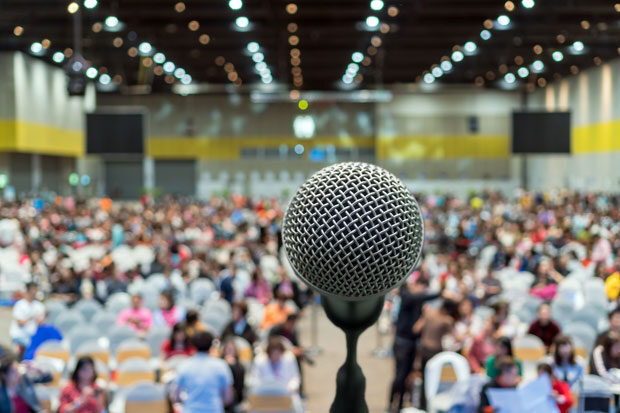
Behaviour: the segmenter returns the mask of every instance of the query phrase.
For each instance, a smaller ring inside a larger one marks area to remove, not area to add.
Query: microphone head
[[[321,170],[309,178],[297,191],[289,204],[284,218],[282,236],[286,256],[296,275],[319,293],[350,300],[357,300],[380,295],[400,285],[416,266],[421,254],[423,243],[423,219],[417,202],[402,182],[392,174],[384,169],[370,164],[350,162],[332,165]]]

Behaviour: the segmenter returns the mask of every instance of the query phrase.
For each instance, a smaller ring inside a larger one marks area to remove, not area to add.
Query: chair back
[[[425,378],[424,389],[427,400],[433,399],[437,394],[442,383],[448,383],[452,384],[458,381],[468,380],[471,375],[468,361],[462,356],[453,352],[441,352],[430,359],[426,365],[424,372]],[[450,369],[445,367],[450,365]]]
[[[527,335],[522,337],[518,337],[513,344],[513,352],[514,356],[524,362],[537,362],[545,356],[546,352],[545,346],[541,339],[533,335]]]
[[[110,357],[110,353],[108,348],[100,344],[99,340],[91,340],[83,343],[78,347],[76,352],[75,357],[78,358],[85,356],[89,356],[95,360],[98,360],[102,363],[106,365],[109,363]]]
[[[159,356],[162,345],[164,341],[170,337],[171,329],[166,326],[153,326],[148,332],[146,337],[146,341],[150,349],[151,354],[155,357]]]
[[[144,383],[139,383],[128,389],[125,399],[125,413],[168,413],[168,404],[166,400],[165,392],[163,386],[156,384],[142,382]]]
[[[86,321],[91,321],[96,314],[102,309],[102,305],[98,302],[94,300],[79,300],[73,308],[78,311],[82,314]]]
[[[124,309],[129,308],[131,304],[131,298],[128,293],[122,292],[112,294],[107,300],[105,306],[107,311],[111,313],[116,314],[120,313]]]
[[[113,313],[106,311],[101,311],[94,315],[91,321],[92,325],[99,331],[103,334],[105,334],[116,325],[117,315]]]
[[[127,387],[143,382],[155,383],[155,372],[147,360],[140,358],[132,358],[125,361],[119,365],[116,380],[116,384],[120,387]]]
[[[70,332],[74,327],[85,323],[85,319],[79,311],[73,310],[67,310],[57,315],[54,321],[55,325],[61,332],[65,336],[70,333]]]
[[[57,359],[62,360],[66,364],[69,360],[71,355],[68,347],[66,343],[56,340],[48,340],[40,345],[37,350],[35,354],[35,358],[42,357]]]
[[[108,331],[109,347],[111,352],[115,353],[119,345],[126,340],[138,338],[136,332],[130,327],[125,325],[121,326],[116,325]]]
[[[95,341],[97,341],[103,334],[93,326],[89,324],[83,324],[75,327],[66,337],[69,342],[70,346],[71,352],[74,353],[85,343]]]
[[[260,412],[264,412],[293,413],[293,405],[291,395],[263,395],[251,394],[248,396],[249,406],[249,413]]]
[[[151,358],[151,352],[149,346],[145,342],[135,339],[130,339],[121,343],[118,347],[116,351],[116,360],[118,364],[122,363],[128,359],[137,358],[148,360]]]

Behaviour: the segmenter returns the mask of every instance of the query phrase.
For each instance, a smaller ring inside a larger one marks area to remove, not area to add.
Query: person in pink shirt
[[[151,311],[143,306],[143,299],[140,293],[135,292],[131,298],[131,308],[125,309],[121,311],[118,317],[117,322],[118,325],[127,325],[134,329],[139,335],[144,336],[151,326],[152,322],[152,315]]]
[[[252,276],[252,279],[250,283],[245,292],[245,298],[254,298],[263,304],[267,305],[271,299],[273,295],[271,286],[269,282],[263,277],[261,269],[257,267]]]
[[[169,290],[165,290],[160,294],[159,303],[159,309],[153,313],[153,325],[158,326],[167,326],[172,328],[176,324],[185,318],[185,312],[179,307],[175,306],[174,298],[172,292]]]

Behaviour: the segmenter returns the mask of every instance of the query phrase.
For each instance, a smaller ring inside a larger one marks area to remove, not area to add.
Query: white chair
[[[107,365],[110,359],[110,353],[108,347],[102,344],[100,340],[93,340],[89,341],[86,341],[81,344],[74,353],[76,358],[84,356],[88,356],[103,363]]]
[[[132,358],[125,361],[118,366],[118,369],[116,383],[119,387],[126,387],[134,385],[141,382],[146,382],[155,383],[155,372],[148,360],[140,358]]]
[[[546,355],[546,349],[544,344],[540,338],[529,334],[524,336],[516,338],[513,343],[513,355],[525,363],[537,363]]]
[[[109,341],[109,347],[111,352],[115,353],[119,345],[123,342],[127,340],[137,338],[137,334],[131,327],[127,326],[114,326],[111,330],[107,332],[107,337]]]
[[[161,347],[165,340],[170,337],[171,330],[166,326],[156,326],[151,328],[148,332],[146,337],[146,341],[150,349],[151,353],[153,357],[158,357],[160,353]]]
[[[130,388],[128,390],[125,394],[125,413],[168,413],[168,407],[165,390],[162,385],[153,383],[142,382],[137,384]]]
[[[57,316],[63,312],[68,310],[65,302],[58,300],[50,299],[45,302],[45,304],[47,315],[47,322],[53,325]]]
[[[68,310],[61,313],[56,317],[55,321],[55,325],[61,332],[64,336],[70,333],[73,328],[78,325],[84,324],[86,320],[84,318],[78,311],[72,310]]]
[[[118,314],[124,309],[129,308],[131,304],[131,298],[128,293],[123,292],[113,293],[110,297],[109,296],[106,302],[106,310],[113,314]]]
[[[103,334],[104,334],[116,325],[117,315],[106,311],[101,311],[96,314],[91,321],[92,325],[96,328]]]
[[[80,346],[85,343],[91,341],[96,341],[104,334],[99,330],[91,325],[86,324],[82,324],[75,327],[65,338],[69,341],[71,352],[75,353]]]
[[[208,301],[212,294],[215,289],[213,282],[207,279],[196,279],[191,283],[190,288],[190,296],[194,302],[201,305]]]
[[[120,364],[127,360],[137,358],[141,358],[145,360],[150,360],[151,356],[150,348],[147,343],[136,338],[132,338],[124,341],[117,347],[115,354],[117,363]]]
[[[246,302],[248,310],[247,318],[248,322],[252,327],[257,328],[261,323],[264,317],[265,307],[262,303],[254,298],[247,298]]]
[[[454,352],[442,352],[431,358],[426,365],[424,372],[424,389],[429,413],[443,411],[447,411],[451,406],[451,399],[449,391],[455,382],[468,380],[471,374],[468,362],[466,358]]]
[[[75,304],[74,309],[80,312],[86,321],[91,321],[96,314],[103,308],[100,303],[94,300],[80,300]]]
[[[596,327],[586,323],[577,321],[569,324],[563,329],[562,333],[567,336],[577,339],[586,347],[588,354],[592,351],[596,341],[597,333]]]

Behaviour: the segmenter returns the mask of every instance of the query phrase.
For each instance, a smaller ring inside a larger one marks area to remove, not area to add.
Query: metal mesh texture
[[[363,163],[341,163],[324,168],[312,176],[297,190],[286,211],[283,227],[283,241],[287,257],[293,269],[302,280],[321,293],[352,300],[380,295],[397,286],[411,273],[419,258],[423,243],[423,221],[418,204],[401,181],[389,172],[379,167]]]

